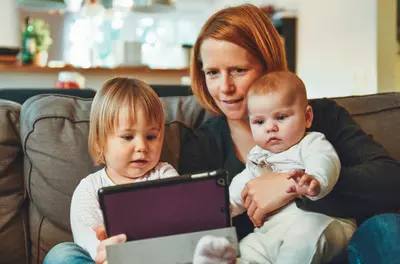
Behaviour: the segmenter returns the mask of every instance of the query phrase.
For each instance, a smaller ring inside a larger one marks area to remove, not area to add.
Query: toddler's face
[[[248,99],[248,109],[251,129],[253,137],[257,145],[266,150],[276,153],[284,151],[296,144],[304,137],[306,129],[310,127],[312,122],[312,111],[311,106],[304,107],[304,105],[299,102],[291,103],[287,103],[283,95],[278,92],[272,92],[265,95],[251,95]]]
[[[107,167],[106,169],[109,177],[117,184],[132,182],[133,179],[142,177],[156,166],[159,161],[162,149],[163,133],[158,124],[149,124],[144,116],[143,111],[139,108],[137,111],[134,123],[130,122],[129,118],[131,114],[128,109],[120,110],[118,126],[115,131],[108,136],[106,148],[104,153]]]

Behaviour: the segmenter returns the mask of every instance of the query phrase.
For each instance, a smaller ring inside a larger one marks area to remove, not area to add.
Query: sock
[[[223,237],[207,236],[203,236],[199,241],[196,247],[194,257],[193,264],[231,264],[235,263],[236,257],[236,248],[231,244],[227,238]]]

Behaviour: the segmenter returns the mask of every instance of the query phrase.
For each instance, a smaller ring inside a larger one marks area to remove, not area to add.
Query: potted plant
[[[47,65],[48,55],[48,50],[51,44],[52,44],[52,40],[50,34],[50,26],[42,19],[33,19],[32,24],[33,28],[33,32],[32,32],[36,39],[36,52],[34,58],[34,64],[38,65],[43,67]]]

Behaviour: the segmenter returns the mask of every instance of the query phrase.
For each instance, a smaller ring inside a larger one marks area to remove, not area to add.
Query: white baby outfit
[[[351,219],[340,219],[317,213],[305,211],[297,207],[293,201],[268,218],[261,228],[257,228],[240,242],[241,263],[271,263],[284,264],[297,263],[301,264],[314,263],[325,263],[346,250],[349,241],[356,228],[355,222]],[[320,182],[321,192],[316,197],[306,197],[312,200],[317,200],[323,198],[332,190],[338,179],[341,166],[337,154],[332,145],[328,142],[323,134],[316,132],[310,132],[298,144],[281,153],[273,153],[256,146],[248,154],[246,167],[241,173],[234,177],[229,189],[233,216],[246,212],[241,195],[242,191],[248,181],[259,176],[265,171],[280,172],[285,172],[293,170],[303,170],[314,177]]]

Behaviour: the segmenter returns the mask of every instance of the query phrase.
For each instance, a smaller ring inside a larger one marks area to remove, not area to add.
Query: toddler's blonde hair
[[[142,110],[147,121],[151,124],[158,126],[161,132],[161,140],[163,139],[164,131],[164,114],[162,105],[158,96],[151,87],[142,81],[132,78],[116,77],[105,82],[101,88],[96,94],[93,100],[90,115],[89,138],[88,144],[89,152],[94,160],[98,164],[105,164],[104,154],[107,138],[110,134],[114,133],[118,126],[119,118],[119,114],[122,109],[131,109],[129,120],[133,125],[135,123],[137,111]]]

